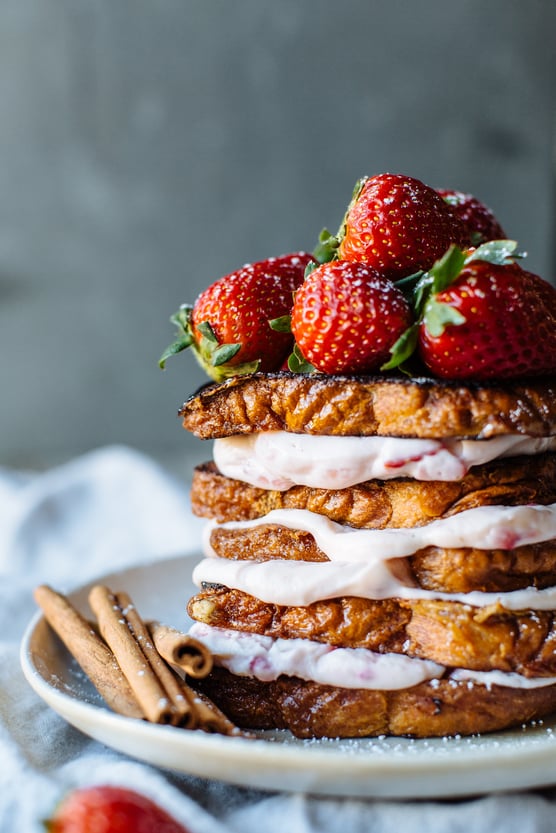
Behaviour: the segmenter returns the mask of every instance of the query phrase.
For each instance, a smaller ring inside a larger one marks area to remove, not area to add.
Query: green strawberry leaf
[[[431,285],[431,292],[436,293],[440,292],[446,288],[457,278],[461,271],[465,262],[465,253],[457,246],[452,244],[442,257],[433,264],[428,274],[432,277]]]
[[[419,323],[417,322],[404,331],[394,344],[390,351],[392,357],[380,367],[381,371],[394,369],[400,367],[415,351],[417,344],[419,329]]]
[[[269,325],[273,331],[285,333],[291,333],[291,315],[285,315],[280,317],[269,320]]]
[[[412,297],[410,299],[410,303],[414,311],[417,318],[419,318],[422,314],[425,304],[431,293],[431,287],[433,279],[429,272],[426,272],[421,275],[414,288]]]
[[[217,367],[221,366],[227,363],[238,353],[241,348],[241,343],[236,343],[234,344],[230,343],[228,344],[224,344],[217,347],[211,353],[210,357],[212,366]]]
[[[459,275],[465,262],[465,254],[458,246],[452,245],[440,259],[436,261],[428,272],[416,273],[404,280],[408,280],[408,289],[414,282],[412,297],[409,299],[415,313],[416,318],[420,318],[431,295],[441,291],[451,284]],[[401,281],[397,281],[395,285],[400,286]]]
[[[517,251],[517,241],[509,240],[493,240],[482,244],[466,258],[465,263],[470,263],[477,260],[484,261],[497,265],[507,265],[512,263],[515,258],[525,257],[526,253],[521,253]]]
[[[359,197],[365,185],[369,178],[367,175],[360,177],[356,182],[352,194],[350,203],[355,203]]]
[[[197,327],[197,328],[204,338],[209,342],[217,346],[218,340],[212,327],[208,321],[201,322]]]
[[[449,205],[453,207],[458,207],[461,203],[461,198],[454,194],[443,194],[442,199]]]
[[[175,325],[184,332],[189,330],[191,326],[191,315],[193,308],[191,305],[186,304],[182,304],[176,313],[173,314],[170,318],[170,322]]]
[[[427,329],[431,336],[436,337],[441,336],[446,327],[450,325],[460,325],[466,322],[465,317],[451,305],[437,301],[434,297],[430,297],[426,304],[423,316],[423,321]]]
[[[160,368],[164,370],[167,359],[176,354],[190,347],[193,341],[193,338],[191,334],[186,334],[176,340],[165,349],[160,358],[158,363]]]
[[[241,349],[242,343],[228,343],[220,344],[214,330],[207,319],[196,326],[202,337],[192,345],[195,356],[207,374],[216,381],[221,381],[231,375],[237,375],[251,371],[247,364],[235,365],[229,368],[229,363]],[[243,369],[248,366],[247,370]]]
[[[197,352],[196,357],[204,370],[213,380],[219,383],[224,381],[229,378],[254,373],[257,371],[260,365],[260,360],[233,365],[224,364],[216,366],[212,365],[209,366]]]
[[[420,270],[412,274],[403,278],[394,281],[395,285],[407,296],[411,296],[420,280],[425,273],[421,270]]]
[[[358,179],[355,184],[354,188],[352,192],[351,198],[341,222],[336,237],[339,246],[345,236],[346,231],[347,219],[351,210],[356,203],[365,185],[369,178],[367,175]]]
[[[339,241],[338,237],[332,234],[328,229],[324,228],[319,235],[318,242],[312,254],[318,263],[316,264],[309,263],[306,268],[305,277],[318,265],[333,260],[337,258],[337,250],[339,245]],[[309,267],[312,267],[308,273]]]
[[[291,372],[298,373],[303,373],[307,374],[315,371],[314,366],[307,361],[303,356],[297,344],[294,344],[293,352],[288,359],[288,367]]]
[[[160,368],[164,370],[167,359],[186,349],[192,345],[194,340],[191,324],[191,317],[192,307],[184,303],[170,318],[170,322],[178,328],[178,336],[175,341],[166,348],[162,354],[158,363]]]
[[[158,363],[163,369],[167,358],[191,346],[194,355],[199,364],[211,379],[220,382],[230,377],[256,372],[260,365],[260,360],[233,365],[228,364],[240,350],[242,345],[238,343],[232,343],[220,344],[212,327],[208,321],[202,322],[197,328],[201,334],[200,340],[195,338],[191,317],[193,307],[183,304],[176,313],[172,315],[170,321],[178,327],[178,337],[163,353]]]
[[[317,269],[320,264],[319,262],[311,261],[306,265],[304,272],[304,279],[306,279],[311,273]],[[293,292],[295,298],[295,291],[294,293]]]

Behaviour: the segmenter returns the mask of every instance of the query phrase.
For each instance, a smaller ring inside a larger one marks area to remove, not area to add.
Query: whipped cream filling
[[[411,658],[401,654],[378,654],[362,648],[338,648],[325,644],[302,639],[276,639],[261,635],[212,627],[196,622],[188,632],[208,646],[217,663],[238,676],[252,676],[266,682],[277,679],[282,674],[331,685],[340,685],[345,688],[396,689],[405,688],[444,674],[444,667],[432,661]]]
[[[556,586],[539,590],[532,587],[524,589],[504,592],[489,592],[473,591],[465,593],[448,593],[407,586],[394,576],[383,562],[367,564],[342,562],[313,563],[298,561],[278,561],[254,562],[207,558],[200,562],[193,571],[193,580],[200,587],[204,584],[220,584],[243,592],[268,603],[287,606],[306,606],[316,602],[343,596],[354,596],[371,600],[395,598],[410,600],[434,600],[453,601],[476,607],[499,605],[508,610],[556,610]]]
[[[426,545],[446,547],[472,546],[480,541],[482,549],[509,549],[516,546],[550,540],[556,536],[556,503],[548,506],[495,506],[479,507],[415,528],[372,530],[346,527],[307,510],[274,510],[261,518],[246,522],[229,522],[220,526],[229,529],[238,529],[272,523],[310,532],[331,561],[314,563],[301,561],[273,560],[258,562],[218,558],[210,543],[210,533],[215,524],[208,524],[205,542],[205,559],[194,568],[193,579],[196,584],[219,584],[242,591],[269,603],[292,606],[303,606],[335,597],[352,595],[375,600],[390,598],[413,599],[437,599],[460,602],[475,606],[499,604],[510,610],[532,609],[549,610],[556,608],[556,587],[539,590],[531,588],[505,592],[491,592],[445,593],[409,586],[401,581],[389,568],[388,559],[410,555]]]
[[[213,627],[195,622],[188,632],[207,646],[213,655],[216,663],[238,676],[251,676],[265,682],[277,679],[280,675],[293,676],[323,684],[354,689],[397,690],[411,687],[425,681],[441,678],[447,669],[435,662],[392,653],[380,654],[361,648],[341,648],[302,639],[283,639]],[[498,685],[519,688],[532,688],[556,684],[556,677],[538,678],[526,678],[517,674],[497,671],[481,672],[459,669],[451,674],[451,679],[476,683],[487,686]]]
[[[258,518],[247,521],[233,521],[220,524],[212,521],[205,526],[204,551],[209,556],[216,555],[210,545],[210,534],[215,527],[230,530],[249,529],[270,524],[311,533],[320,549],[333,561],[373,561],[408,556],[427,546],[436,546],[445,548],[476,547],[483,549],[509,549],[550,540],[556,537],[556,503],[548,505],[527,505],[509,506],[495,505],[472,508],[418,527],[410,527],[375,529],[359,529],[337,523],[322,515],[303,509],[275,509]]]
[[[410,477],[423,481],[456,481],[462,479],[471,467],[504,457],[536,454],[556,450],[556,437],[536,438],[524,435],[499,436],[488,440],[433,440],[379,437],[331,437],[275,431],[243,436],[235,436],[214,440],[213,458],[222,474],[264,489],[286,490],[296,485],[328,489],[346,488],[373,479],[385,480],[402,477]]]

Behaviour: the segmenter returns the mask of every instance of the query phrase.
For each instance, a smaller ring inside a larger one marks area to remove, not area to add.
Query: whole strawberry
[[[432,373],[440,378],[486,380],[492,378],[512,378],[556,373],[556,289],[539,277],[522,269],[515,262],[493,263],[480,259],[479,249],[461,264],[456,274],[441,291],[432,293],[425,302],[418,330],[418,346],[422,360]]]
[[[463,193],[457,190],[437,189],[437,193],[443,198],[453,213],[459,220],[465,228],[469,245],[476,246],[486,241],[505,239],[506,235],[500,224],[491,209],[471,194]]]
[[[134,791],[120,787],[104,785],[73,790],[59,805],[53,818],[46,823],[46,829],[51,833],[189,833],[186,829],[157,805],[144,796]]]
[[[163,354],[159,362],[162,368],[168,357],[190,346],[203,368],[212,379],[220,381],[230,376],[261,370],[266,372],[278,369],[291,349],[292,337],[290,333],[271,328],[270,321],[288,315],[292,309],[294,291],[301,285],[307,264],[313,260],[311,255],[302,252],[269,259],[248,265],[217,280],[198,297],[193,307],[184,304],[171,320],[178,327],[179,337]]]
[[[338,251],[339,259],[365,262],[393,280],[407,276],[419,270],[426,270],[454,243],[463,245],[466,241],[466,234],[461,223],[436,191],[417,179],[407,176],[384,173],[361,181],[355,192],[338,236],[340,240]]]
[[[296,294],[292,313],[291,326],[297,345],[304,359],[320,371],[327,373],[367,373],[378,369],[390,358],[390,349],[404,331],[410,326],[412,318],[409,306],[403,294],[393,283],[367,264],[343,261],[333,261],[321,265],[309,274]]]

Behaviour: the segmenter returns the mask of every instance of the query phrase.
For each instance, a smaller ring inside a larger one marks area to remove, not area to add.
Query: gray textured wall
[[[170,461],[207,453],[181,430],[174,413],[181,402],[203,379],[190,356],[177,357],[160,373],[155,360],[173,334],[167,316],[183,301],[192,301],[209,282],[247,261],[312,246],[322,225],[337,226],[356,177],[388,170],[416,175],[430,184],[472,191],[494,207],[506,229],[530,252],[529,268],[550,277],[554,225],[551,158],[554,105],[556,4],[551,0],[438,0],[371,2],[363,0],[280,0],[4,0],[0,5],[0,292],[0,463],[43,466],[104,443],[125,442]]]

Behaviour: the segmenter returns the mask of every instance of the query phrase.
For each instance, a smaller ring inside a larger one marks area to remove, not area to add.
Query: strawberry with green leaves
[[[52,819],[46,822],[46,830],[50,833],[189,833],[186,829],[159,806],[137,792],[123,787],[107,785],[87,787],[74,790],[61,802]]]
[[[465,193],[455,190],[437,189],[437,193],[444,199],[452,212],[465,227],[469,245],[476,246],[488,241],[506,239],[506,234],[491,209],[471,194]]]
[[[556,373],[556,289],[538,276],[524,270],[514,261],[516,244],[512,241],[494,241],[483,245],[469,254],[453,246],[444,257],[418,279],[413,293],[417,322],[405,332],[394,347],[390,368],[401,364],[416,347],[423,363],[434,376],[447,379],[468,380],[505,379]]]
[[[291,328],[296,341],[296,350],[290,362],[290,368],[296,370],[308,370],[307,361],[313,368],[326,373],[367,373],[377,370],[389,359],[392,346],[411,323],[412,318],[409,306],[402,292],[389,280],[368,264],[343,261],[334,261],[320,265],[309,274],[296,294],[291,319]]]
[[[183,305],[171,319],[178,328],[178,337],[164,352],[159,363],[162,368],[170,356],[190,347],[202,367],[213,380],[221,381],[229,377],[259,370],[267,372],[279,369],[292,347],[292,334],[279,328],[271,328],[270,321],[289,315],[293,302],[293,294],[303,281],[306,266],[314,259],[310,254],[299,252],[250,264],[217,280],[200,295],[193,306]]]
[[[430,267],[453,243],[464,245],[467,239],[463,225],[436,191],[417,179],[403,175],[385,173],[358,181],[338,234],[334,237],[324,229],[314,255],[320,262],[336,259],[365,263],[382,273],[385,277],[395,280]]]

